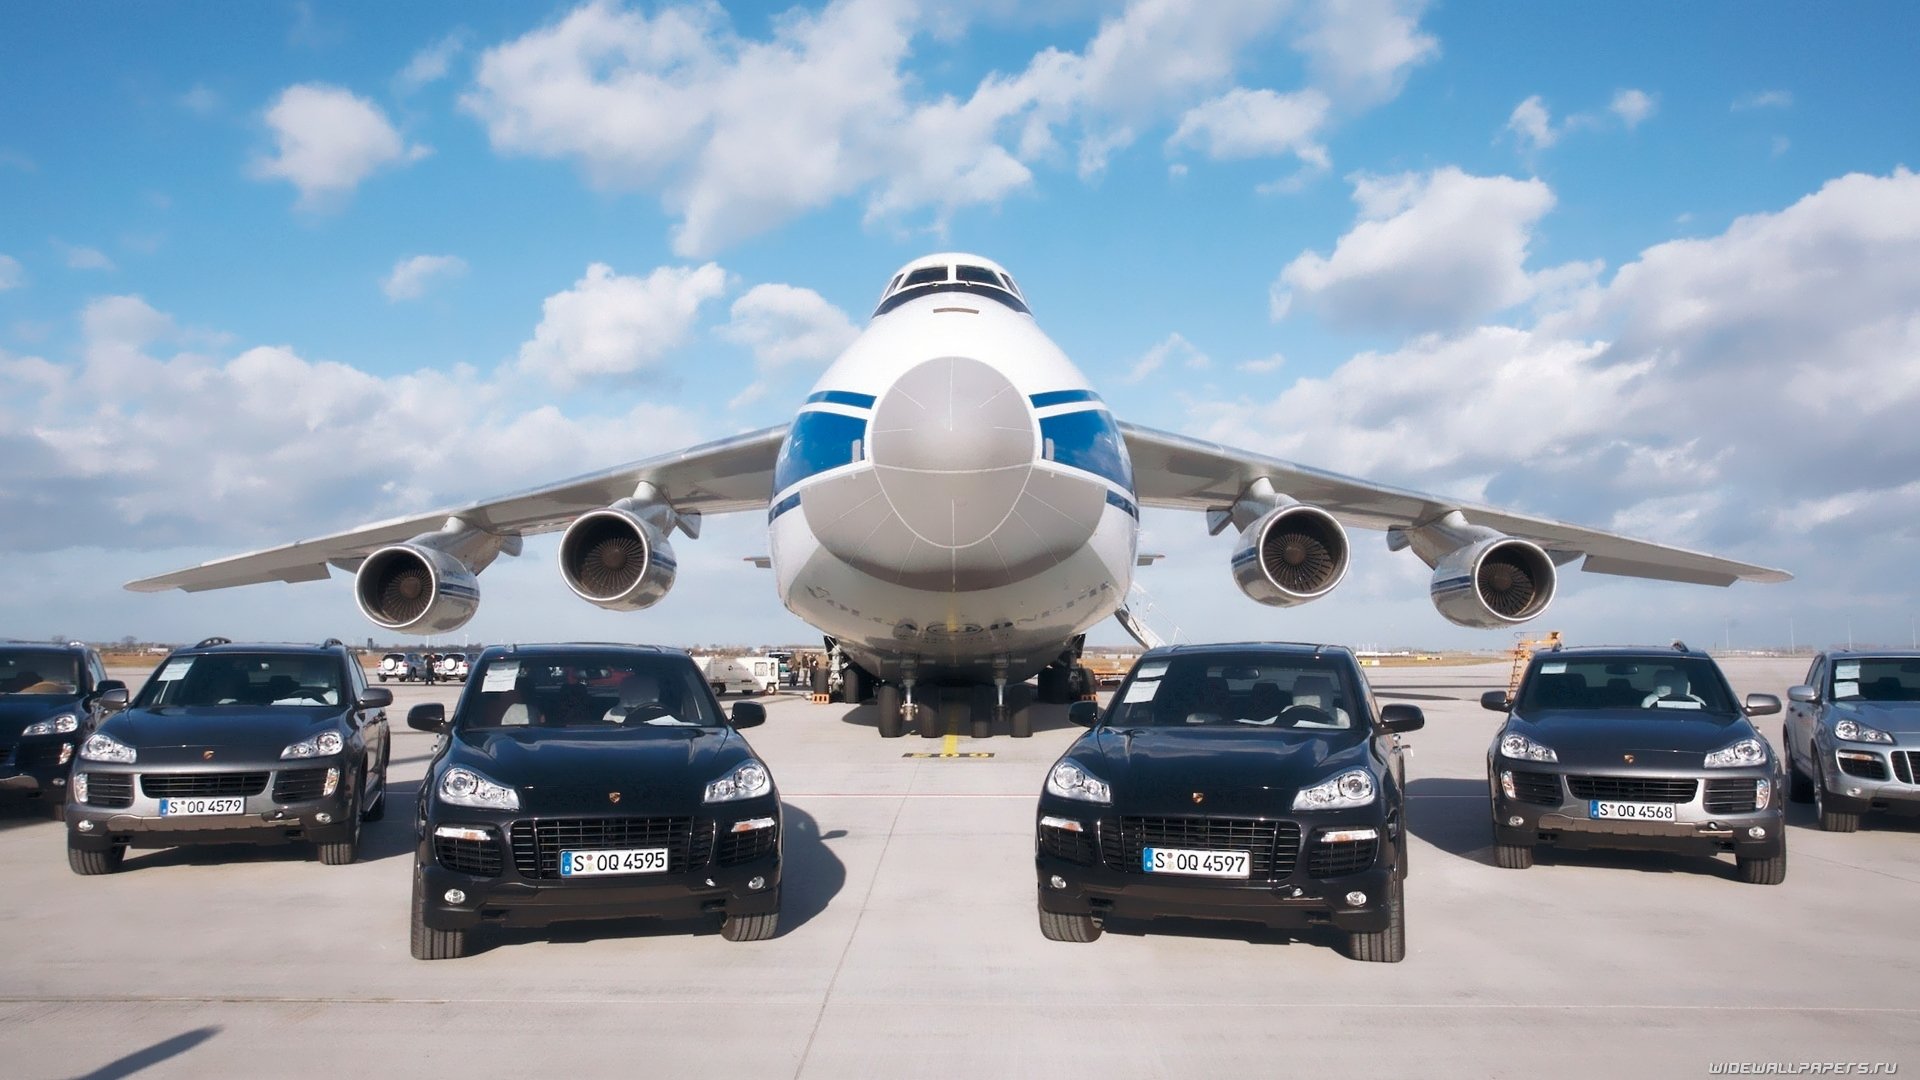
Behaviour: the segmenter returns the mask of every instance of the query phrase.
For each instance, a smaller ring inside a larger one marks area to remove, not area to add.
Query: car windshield
[[[580,654],[560,656],[500,655],[485,660],[464,692],[455,725],[463,729],[520,727],[580,729],[601,729],[722,726],[723,722],[698,671],[686,658],[670,655]]]
[[[0,651],[0,696],[69,696],[78,693],[79,672],[76,657],[62,653],[35,651]]]
[[[1681,715],[1691,712],[1731,713],[1738,712],[1724,678],[1710,659],[1681,655],[1641,657],[1548,657],[1539,661],[1522,686],[1515,708],[1522,713],[1554,711],[1643,710]]]
[[[1366,725],[1366,706],[1344,657],[1251,652],[1230,654],[1214,653],[1142,659],[1116,698],[1106,723],[1121,728],[1161,727],[1271,730],[1278,733],[1307,734],[1356,730]]]
[[[189,706],[194,707],[254,707],[269,706],[321,708],[336,707],[343,703],[341,664],[333,657],[321,654],[225,652],[171,657],[147,682],[134,703],[135,707]]]
[[[1920,701],[1920,658],[1911,657],[1837,659],[1834,663],[1830,691],[1835,701],[1911,702]]]

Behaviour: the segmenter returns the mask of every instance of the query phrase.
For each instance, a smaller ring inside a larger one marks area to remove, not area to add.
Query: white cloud
[[[1201,370],[1211,366],[1210,358],[1195,347],[1180,334],[1176,332],[1147,350],[1120,381],[1129,384],[1138,384],[1170,362],[1177,362],[1189,370]]]
[[[859,333],[846,313],[812,290],[784,284],[760,284],[743,295],[731,305],[731,322],[719,332],[723,337],[749,347],[762,370],[771,370],[797,364],[825,364],[845,349]]]
[[[1530,153],[1552,147],[1566,135],[1575,131],[1607,128],[1616,123],[1630,132],[1657,112],[1658,98],[1645,91],[1630,88],[1616,91],[1604,112],[1594,111],[1573,113],[1556,125],[1551,110],[1540,95],[1530,96],[1517,105],[1509,116],[1504,130],[1512,135],[1522,151]]]
[[[221,96],[209,86],[197,83],[178,97],[177,102],[182,108],[201,116],[208,116],[220,110],[223,104]]]
[[[1514,108],[1507,122],[1506,129],[1515,135],[1524,150],[1546,149],[1558,141],[1559,133],[1554,127],[1550,110],[1538,94],[1527,98]]]
[[[70,269],[83,270],[112,271],[116,269],[114,262],[104,252],[90,246],[69,244],[55,239],[52,244],[60,254],[65,265]]]
[[[1281,354],[1276,353],[1264,358],[1242,362],[1237,366],[1237,370],[1251,374],[1269,374],[1280,370],[1286,365],[1286,358]]]
[[[1637,89],[1622,89],[1615,93],[1608,108],[1630,131],[1653,115],[1657,107],[1657,97]]]
[[[1331,255],[1305,252],[1286,266],[1273,290],[1274,317],[1283,317],[1295,303],[1313,311],[1337,327],[1422,330],[1453,327],[1528,300],[1538,288],[1525,266],[1533,226],[1555,203],[1545,182],[1504,177],[1475,177],[1448,166],[1428,174],[1355,178],[1354,197],[1359,206],[1359,220],[1336,244]]]
[[[462,258],[450,255],[416,255],[399,260],[382,284],[382,290],[390,301],[419,299],[436,280],[461,276],[467,271],[467,264]]]
[[[686,341],[701,306],[725,293],[726,272],[713,262],[697,267],[660,267],[645,277],[617,275],[607,264],[594,263],[570,289],[545,298],[542,317],[533,337],[519,349],[519,368],[566,388],[588,380],[624,379],[651,370],[671,350]]]
[[[1425,0],[1317,0],[1309,5],[1305,17],[1306,28],[1293,44],[1308,57],[1310,63],[1332,86],[1366,103],[1377,103],[1397,95],[1411,69],[1439,55],[1439,41],[1419,29],[1418,21],[1426,5]]]
[[[1770,146],[1770,155],[1777,158],[1787,153],[1791,146],[1791,142],[1789,138],[1783,135],[1775,135],[1771,141]]]
[[[1278,94],[1273,91],[1237,88],[1188,110],[1167,142],[1169,146],[1195,145],[1217,161],[1293,154],[1308,163],[1325,169],[1330,163],[1325,147],[1315,139],[1327,121],[1331,103],[1325,94],[1313,89],[1291,94]]]
[[[299,205],[304,209],[320,209],[344,199],[367,178],[381,168],[418,161],[432,151],[422,145],[406,143],[379,108],[370,101],[339,87],[315,83],[294,85],[281,92],[263,116],[274,135],[274,154],[257,157],[250,163],[249,173],[257,179],[283,179],[293,184],[300,193]]]
[[[454,61],[465,48],[467,35],[462,31],[455,31],[436,40],[415,53],[404,68],[395,77],[396,88],[403,94],[416,91],[447,76]]]
[[[1794,100],[1791,92],[1784,90],[1766,90],[1749,93],[1735,99],[1731,106],[1731,111],[1742,111],[1754,109],[1777,108],[1790,108]]]
[[[0,292],[19,287],[25,284],[27,279],[23,266],[16,258],[0,253]]]

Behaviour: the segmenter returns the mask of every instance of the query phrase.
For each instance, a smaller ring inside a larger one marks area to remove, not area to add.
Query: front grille
[[[1560,778],[1557,774],[1532,772],[1512,771],[1516,796],[1519,801],[1538,805],[1557,806],[1562,802]]]
[[[323,797],[328,768],[310,768],[306,769],[280,771],[275,778],[273,789],[274,801],[285,803],[315,800]]]
[[[476,840],[439,836],[434,837],[434,850],[438,862],[448,870],[479,876],[492,877],[500,874],[503,862],[499,843],[496,837],[490,835],[486,840]]]
[[[1093,865],[1096,854],[1096,845],[1093,836],[1083,830],[1078,832],[1045,825],[1039,827],[1039,846],[1043,854],[1082,865]]]
[[[1108,869],[1142,874],[1142,849],[1152,846],[1193,850],[1249,851],[1251,879],[1276,880],[1292,875],[1301,846],[1301,829],[1297,823],[1228,818],[1122,816],[1118,828],[1103,823],[1101,827],[1101,852]]]
[[[696,831],[692,817],[626,818],[594,818],[545,819],[515,822],[511,828],[511,843],[516,871],[527,878],[559,879],[559,853],[563,850],[604,850],[667,847],[669,851],[669,873],[683,873],[708,861],[712,850],[712,822],[702,822]]]
[[[1568,775],[1566,779],[1572,795],[1578,799],[1595,799],[1685,803],[1694,799],[1699,781],[1692,779],[1669,779],[1649,777],[1591,776]]]
[[[20,747],[17,765],[23,768],[52,768],[60,765],[60,753],[67,744],[60,742],[53,742]]]
[[[1756,781],[1749,779],[1712,779],[1707,781],[1703,808],[1710,813],[1745,813],[1757,810]]]
[[[133,801],[133,788],[132,775],[125,773],[95,773],[88,773],[88,794],[87,805],[105,808],[129,808]]]
[[[0,763],[4,763],[8,761],[15,748],[15,744],[0,742]]]
[[[1377,855],[1378,841],[1374,838],[1360,840],[1346,840],[1329,843],[1317,842],[1311,844],[1308,861],[1308,873],[1315,878],[1330,878],[1358,873],[1371,867]]]
[[[1883,781],[1889,778],[1886,762],[1876,755],[1869,758],[1857,758],[1842,754],[1838,759],[1841,772],[1866,779]]]
[[[1915,772],[1913,760],[1914,753],[1910,751],[1895,751],[1891,753],[1895,775],[1901,783],[1911,785],[1915,783],[1914,776]]]
[[[756,829],[739,833],[729,832],[719,836],[714,859],[719,865],[728,866],[749,862],[772,855],[777,850],[779,828],[775,826]]]
[[[150,773],[141,775],[141,791],[149,798],[175,798],[231,796],[255,796],[265,790],[269,774],[263,771],[239,773]]]

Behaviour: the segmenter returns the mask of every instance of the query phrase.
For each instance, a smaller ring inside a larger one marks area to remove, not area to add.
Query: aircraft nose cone
[[[924,542],[948,549],[976,544],[992,534],[1018,502],[1035,458],[1035,426],[1025,398],[1003,373],[984,362],[964,357],[947,357],[924,362],[902,375],[878,401],[870,429],[870,453],[881,487],[897,516]]]

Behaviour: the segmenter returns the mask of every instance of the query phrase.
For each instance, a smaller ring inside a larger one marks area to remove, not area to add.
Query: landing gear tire
[[[992,737],[999,711],[996,701],[995,687],[983,686],[975,689],[971,695],[970,720],[970,736],[975,739],[986,739]]]
[[[923,701],[915,705],[916,725],[920,737],[927,739],[939,738],[942,733],[941,720],[941,711],[938,706]]]
[[[904,733],[904,720],[901,688],[896,684],[883,684],[876,689],[875,700],[877,715],[877,725],[881,737],[890,739],[901,737]]]
[[[1368,962],[1397,963],[1405,958],[1404,887],[1400,879],[1392,878],[1387,886],[1387,906],[1389,914],[1389,925],[1385,930],[1374,932],[1357,932],[1349,934],[1348,953],[1353,959]]]
[[[1010,728],[1011,737],[1018,739],[1026,739],[1031,737],[1033,733],[1032,720],[1032,705],[1029,701],[1011,709]]]
[[[861,669],[849,663],[842,671],[842,698],[845,703],[858,705],[868,699],[872,693],[874,679]]]
[[[434,930],[425,924],[425,898],[422,880],[416,871],[412,892],[412,910],[410,944],[411,955],[417,960],[457,959],[467,956],[470,950],[469,932],[462,930]]]
[[[823,666],[812,669],[811,676],[811,692],[816,695],[826,695],[829,691],[829,680],[830,676],[828,670]]]
[[[1091,915],[1076,915],[1051,912],[1040,906],[1038,910],[1038,918],[1042,935],[1051,941],[1077,943],[1089,943],[1099,939],[1103,930]]]
[[[1070,687],[1069,673],[1066,669],[1056,666],[1050,666],[1039,673],[1037,681],[1037,700],[1045,704],[1068,704]]]
[[[1096,678],[1091,668],[1081,665],[1074,668],[1069,683],[1070,702],[1081,700],[1096,693],[1098,685]]]

